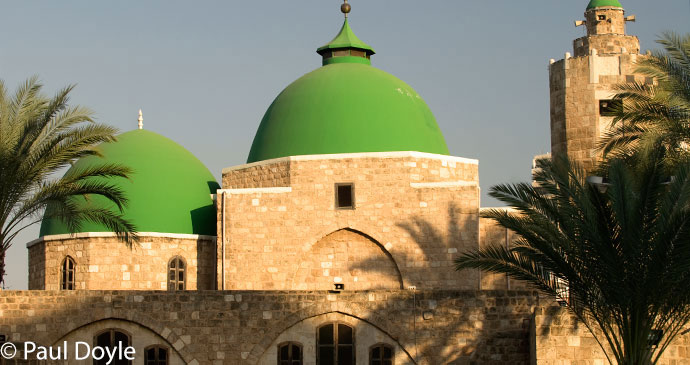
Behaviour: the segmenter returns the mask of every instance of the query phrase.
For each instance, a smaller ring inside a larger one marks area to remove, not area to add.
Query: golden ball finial
[[[346,1],[348,0],[344,0],[344,2],[341,6],[341,11],[347,18],[348,13],[350,13],[351,9],[351,5]]]

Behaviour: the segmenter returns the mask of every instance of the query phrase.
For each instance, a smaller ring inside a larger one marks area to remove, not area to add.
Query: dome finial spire
[[[368,45],[360,40],[354,33],[350,27],[348,18],[348,14],[352,10],[348,0],[345,0],[341,6],[341,11],[345,16],[343,25],[337,36],[329,43],[317,49],[317,53],[323,57],[323,66],[335,63],[358,63],[370,65],[371,63],[370,59],[371,55],[375,54],[374,50]]]
[[[138,118],[138,128],[139,130],[143,129],[143,118],[142,111],[143,110],[139,109]]]
[[[344,15],[346,19],[348,16],[348,12],[349,14],[351,10],[351,6],[348,2],[348,0],[344,0],[344,2],[341,6],[341,11]]]

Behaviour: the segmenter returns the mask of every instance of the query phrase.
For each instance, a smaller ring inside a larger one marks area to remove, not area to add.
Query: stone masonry
[[[172,350],[171,362],[191,364],[275,364],[276,346],[285,340],[301,341],[304,349],[304,365],[314,365],[314,342],[316,325],[332,322],[346,323],[354,328],[358,364],[367,364],[368,350],[373,344],[386,343],[395,349],[396,364],[528,364],[530,357],[529,336],[532,313],[541,302],[537,294],[530,291],[444,291],[379,290],[333,294],[323,291],[205,291],[183,292],[147,291],[8,291],[0,293],[0,332],[21,348],[26,340],[45,346],[61,344],[65,340],[81,339],[90,342],[98,331],[105,328],[121,329],[131,336],[131,344],[138,350],[134,365],[144,364],[141,350],[153,344],[160,344]]]
[[[481,274],[475,270],[455,271],[454,260],[465,252],[494,245],[510,247],[519,237],[480,215],[479,190],[478,161],[458,157],[405,151],[284,157],[223,169],[222,188],[216,193],[217,237],[150,232],[141,234],[142,242],[130,249],[109,233],[45,236],[29,243],[29,291],[0,291],[0,334],[21,349],[28,340],[47,347],[79,341],[94,344],[101,333],[115,331],[125,335],[137,354],[134,365],[144,365],[143,353],[155,345],[168,350],[167,364],[276,364],[281,344],[294,343],[301,349],[303,365],[317,364],[317,331],[322,325],[339,324],[352,328],[355,364],[368,364],[372,348],[383,345],[392,350],[394,365],[487,364],[604,365],[607,359],[587,330],[554,301],[503,275]],[[596,144],[613,119],[601,115],[600,102],[610,100],[618,83],[634,81],[653,82],[635,74],[635,62],[641,57],[638,38],[625,35],[625,14],[621,8],[601,7],[586,11],[587,36],[574,40],[574,54],[550,63],[551,141],[553,156],[566,155],[591,169],[600,157]],[[683,331],[662,357],[661,365],[690,364],[690,335]],[[186,290],[174,291],[167,287],[171,259],[178,257],[184,262]],[[67,256],[75,262],[75,290],[60,291],[61,266]],[[339,207],[336,189],[344,183],[352,188],[352,206]],[[33,354],[30,361],[0,359],[0,363],[40,363]]]
[[[455,272],[453,261],[459,253],[477,247],[479,222],[478,216],[479,196],[477,160],[413,152],[391,152],[288,157],[229,168],[223,171],[223,190],[218,192],[219,250],[219,271],[225,271],[225,289],[250,290],[266,290],[333,289],[333,284],[346,281],[346,289],[360,290],[372,288],[370,282],[386,288],[451,289],[477,289],[479,276],[476,271]],[[336,209],[334,188],[336,183],[353,183],[355,209]],[[330,241],[335,239],[345,242],[336,250]],[[223,245],[225,249],[225,266],[222,261]],[[346,256],[351,261],[347,264],[342,261]],[[219,288],[224,288],[221,275]]]
[[[587,31],[587,36],[575,40],[573,44],[575,57],[566,52],[565,59],[556,62],[552,60],[549,67],[550,81],[550,91],[551,147],[553,156],[567,155],[570,159],[581,163],[585,169],[590,170],[600,158],[598,147],[599,138],[607,131],[614,118],[601,115],[600,101],[610,100],[615,95],[615,85],[631,81],[646,82],[652,81],[635,74],[635,64],[639,57],[640,46],[637,37],[625,35],[624,11],[620,8],[595,8],[585,12]]]
[[[43,237],[28,244],[29,254],[29,289],[38,290],[59,290],[61,264],[66,257],[71,257],[75,263],[75,288],[91,290],[167,290],[168,263],[172,258],[178,256],[183,258],[187,266],[186,287],[191,290],[207,290],[215,288],[216,254],[215,237],[205,236],[147,233],[140,233],[141,242],[129,248],[112,234],[102,233],[83,234]]]
[[[555,306],[542,306],[535,309],[530,338],[532,342],[532,364],[546,365],[575,364],[604,365],[609,363],[606,356],[585,326],[563,307]],[[662,365],[678,365],[690,363],[690,337],[686,329],[670,344],[657,364]]]
[[[26,340],[44,346],[56,346],[65,341],[90,341],[101,329],[116,328],[128,334],[137,354],[133,365],[143,364],[142,350],[151,345],[161,345],[171,350],[170,364],[275,364],[277,345],[287,340],[301,342],[304,349],[304,364],[314,365],[315,328],[325,323],[345,323],[353,327],[356,334],[357,364],[366,364],[368,348],[377,343],[387,343],[395,349],[395,364],[543,364],[547,365],[568,364],[602,365],[608,362],[588,331],[561,307],[531,291],[444,291],[385,290],[333,293],[322,291],[205,291],[183,292],[121,291],[5,291],[0,294],[0,332],[21,349]],[[684,333],[667,350],[660,365],[687,364],[690,337]]]

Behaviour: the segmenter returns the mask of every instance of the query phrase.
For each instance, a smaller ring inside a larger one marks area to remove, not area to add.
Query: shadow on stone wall
[[[30,290],[45,290],[46,272],[46,261],[45,242],[36,244],[40,246],[33,249],[29,249],[29,255],[32,255],[29,261],[30,266],[28,276],[28,286]]]
[[[440,300],[433,292],[409,290],[406,294],[404,313],[400,313],[399,319],[410,318],[402,333],[408,333],[400,341],[419,364],[448,364],[491,363],[530,364],[530,325],[533,311],[539,300],[538,293],[530,291],[505,291],[501,290],[473,292],[467,291],[449,291],[444,299]],[[456,204],[452,203],[448,205],[447,232],[441,230],[438,223],[418,217],[406,222],[400,222],[397,226],[408,232],[419,250],[413,255],[397,252],[394,256],[400,264],[420,261],[424,263],[421,270],[437,270],[439,266],[445,271],[450,270],[462,280],[476,280],[478,288],[479,277],[474,270],[455,272],[447,250],[454,247],[463,247],[462,242],[467,241],[467,235],[478,231],[467,226],[471,222],[461,222]],[[360,269],[377,270],[368,261],[359,265]],[[389,310],[373,307],[371,313]],[[411,281],[402,272],[406,286]],[[465,271],[473,274],[463,275]]]
[[[197,290],[212,290],[216,289],[216,279],[217,265],[218,263],[216,258],[217,248],[217,241],[215,240],[198,239],[196,244],[197,256]]]
[[[406,251],[393,251],[389,255],[401,269],[404,286],[417,285],[422,282],[425,289],[478,289],[478,275],[476,270],[465,270],[455,273],[451,250],[461,251],[463,247],[468,247],[467,242],[478,242],[477,220],[471,219],[462,219],[456,203],[449,203],[447,210],[447,231],[438,228],[438,222],[435,223],[418,216],[413,218],[409,221],[399,222],[395,225],[408,233],[412,240],[415,248],[414,252]],[[381,270],[370,260],[364,260],[352,266],[355,268],[364,271],[374,271]],[[429,275],[428,269],[434,271],[433,275]],[[475,238],[469,237],[474,234]]]
[[[371,236],[358,230],[349,227],[336,230],[326,235],[313,244],[308,252],[304,252],[300,259],[298,268],[290,278],[288,288],[295,290],[328,290],[333,289],[333,283],[342,283],[349,290],[387,290],[404,289],[402,275],[396,261],[380,242]]]

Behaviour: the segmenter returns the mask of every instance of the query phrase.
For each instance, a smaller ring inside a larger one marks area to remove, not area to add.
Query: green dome
[[[152,232],[185,234],[216,235],[216,211],[210,194],[215,193],[219,186],[212,174],[197,158],[184,148],[170,139],[146,130],[136,130],[120,134],[116,142],[103,144],[97,147],[104,158],[90,156],[77,161],[72,169],[81,168],[105,162],[121,164],[134,170],[129,179],[115,178],[111,180],[124,191],[129,201],[124,211],[124,217],[134,224],[139,232]],[[43,219],[40,232],[40,236],[70,233],[65,224],[55,219]],[[109,228],[90,222],[84,222],[79,232],[109,232]],[[103,204],[118,210],[104,198],[97,196],[92,198],[89,204]],[[51,211],[48,207],[46,215]]]
[[[617,7],[622,8],[622,6],[618,0],[591,0],[587,6],[587,10],[593,9],[599,7]]]
[[[408,85],[394,76],[366,64],[345,62],[326,65],[315,70],[298,79],[281,92],[266,111],[254,139],[248,158],[247,163],[274,158],[298,155],[394,151],[416,151],[440,154],[449,154],[444,138],[431,111],[421,97]]]

